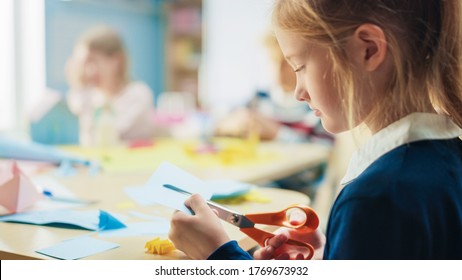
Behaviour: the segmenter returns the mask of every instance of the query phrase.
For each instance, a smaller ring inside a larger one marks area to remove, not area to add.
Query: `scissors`
[[[266,241],[276,235],[255,227],[256,224],[280,226],[308,233],[316,230],[319,224],[319,219],[316,213],[309,207],[302,205],[294,205],[280,211],[276,212],[249,214],[242,214],[227,208],[211,201],[206,201],[209,207],[216,210],[219,218],[233,225],[238,227],[241,231],[254,240],[261,246],[266,246]],[[310,259],[314,256],[314,249],[311,244],[292,239],[288,239],[286,243],[290,245],[298,246],[307,248],[309,252],[307,258]],[[193,194],[175,186],[168,184],[163,184],[164,187],[187,195],[191,195]],[[290,220],[290,217],[295,214],[302,218],[300,221],[294,222]]]

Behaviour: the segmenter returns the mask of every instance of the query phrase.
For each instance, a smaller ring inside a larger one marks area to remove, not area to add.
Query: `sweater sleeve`
[[[211,254],[208,258],[208,260],[251,260],[253,259],[250,254],[249,254],[241,248],[240,248],[235,240],[233,240],[226,243],[221,246]]]

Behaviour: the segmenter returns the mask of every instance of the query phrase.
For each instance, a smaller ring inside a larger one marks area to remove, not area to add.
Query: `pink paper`
[[[0,206],[2,206],[10,213],[15,213],[22,212],[31,206],[37,201],[43,198],[43,195],[39,188],[32,183],[21,171],[17,166],[15,162],[9,162],[0,166]]]

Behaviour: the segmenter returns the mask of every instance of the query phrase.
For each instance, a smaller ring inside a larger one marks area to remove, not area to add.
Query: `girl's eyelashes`
[[[298,72],[304,69],[305,67],[305,65],[303,65],[299,67],[294,70],[294,72]]]

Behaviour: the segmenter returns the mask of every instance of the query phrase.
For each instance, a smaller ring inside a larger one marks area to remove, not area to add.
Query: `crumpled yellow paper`
[[[149,241],[145,244],[145,248],[148,253],[160,255],[168,254],[170,252],[176,249],[171,241],[167,239],[162,239],[158,237],[154,239]]]

